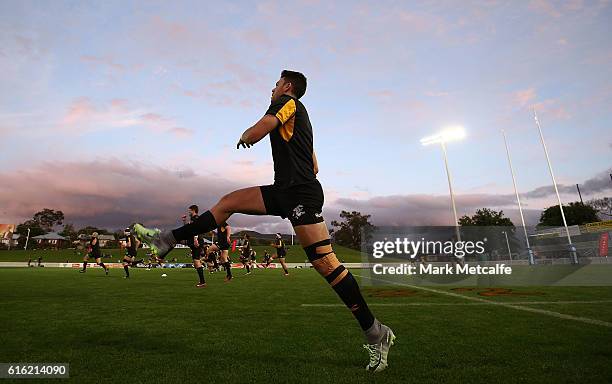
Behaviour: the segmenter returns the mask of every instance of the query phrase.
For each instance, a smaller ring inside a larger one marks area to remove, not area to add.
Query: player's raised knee
[[[334,252],[329,239],[320,241],[304,248],[309,260],[313,266],[322,276],[327,277],[339,268],[341,265]]]

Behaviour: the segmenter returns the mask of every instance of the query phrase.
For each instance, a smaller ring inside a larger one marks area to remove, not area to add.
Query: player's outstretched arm
[[[268,115],[264,115],[256,124],[246,130],[242,135],[237,145],[237,150],[241,146],[244,148],[248,148],[259,141],[278,126],[279,122],[280,123],[276,116]]]

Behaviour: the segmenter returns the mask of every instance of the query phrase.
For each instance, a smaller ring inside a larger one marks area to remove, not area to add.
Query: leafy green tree
[[[28,229],[30,229],[30,239],[35,236],[38,236],[46,233],[44,229],[41,227],[40,223],[32,219],[30,219],[21,224],[17,225],[15,232],[16,233],[21,235],[18,241],[18,246],[22,248],[25,244],[28,234]],[[34,245],[34,242],[30,241],[29,244]]]
[[[604,197],[597,199],[593,199],[587,202],[587,204],[595,209],[600,217],[605,220],[609,220],[612,216],[612,198],[608,197]]]
[[[460,226],[493,226],[514,227],[514,225],[510,219],[506,217],[504,217],[503,210],[497,211],[492,210],[488,208],[483,208],[477,210],[475,214],[470,217],[470,216],[465,215],[460,218],[458,222]]]
[[[333,235],[336,243],[353,249],[361,249],[362,235],[363,230],[367,240],[375,227],[369,222],[371,215],[364,215],[356,211],[349,212],[344,210],[340,214],[341,222],[333,220],[330,224],[334,227],[331,232]]]
[[[464,215],[457,221],[462,228],[461,232],[463,241],[482,241],[486,240],[484,247],[487,254],[492,255],[494,250],[504,258],[507,253],[507,247],[505,238],[506,234],[512,249],[516,250],[520,247],[519,242],[515,235],[515,226],[509,218],[504,217],[503,210],[497,211],[487,208],[482,208],[477,210],[475,214],[471,216]]]
[[[64,225],[63,229],[59,234],[67,239],[71,242],[76,240],[77,238],[77,233],[73,224],[69,223]]]
[[[87,226],[82,228],[77,231],[77,236],[83,234],[90,236],[93,232],[97,232],[99,234],[109,234],[111,233],[107,230],[102,228],[98,228],[93,226]]]
[[[42,228],[47,232],[50,232],[55,225],[61,225],[64,219],[64,215],[62,211],[59,210],[57,211],[51,209],[45,208],[43,210],[38,212],[33,215],[33,220],[39,223]]]
[[[567,224],[568,225],[580,225],[588,223],[601,221],[600,220],[597,215],[597,210],[590,205],[579,202],[572,202],[564,206],[564,212]],[[547,208],[542,212],[538,226],[562,226],[563,224],[561,212],[558,204]]]

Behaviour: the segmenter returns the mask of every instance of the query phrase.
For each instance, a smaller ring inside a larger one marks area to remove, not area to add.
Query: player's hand
[[[253,145],[252,144],[245,142],[241,138],[238,142],[237,145],[237,149],[240,149],[240,145],[241,146],[244,148],[249,148]]]

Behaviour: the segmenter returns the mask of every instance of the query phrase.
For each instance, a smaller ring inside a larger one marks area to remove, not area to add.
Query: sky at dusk
[[[502,209],[519,225],[516,203],[500,129],[506,131],[529,225],[537,223],[541,209],[556,202],[531,108],[537,110],[564,203],[578,200],[575,184],[579,183],[585,200],[612,194],[612,2],[608,0],[582,1],[374,1],[144,2],[109,1],[99,2],[26,1],[1,0],[0,13],[0,223],[20,223],[42,208],[62,209],[68,222],[116,229],[137,221],[161,227],[173,227],[192,202],[206,208],[233,189],[273,182],[270,145],[267,137],[248,151],[234,148],[240,135],[266,112],[272,89],[283,68],[301,71],[308,77],[308,90],[301,100],[309,111],[325,200],[324,213],[330,222],[342,210],[357,210],[371,215],[375,225],[450,225],[452,216],[441,148],[421,145],[419,140],[452,124],[465,126],[466,139],[448,144],[448,155],[459,214],[471,214],[479,207]],[[266,232],[289,231],[289,223],[276,218],[236,215],[229,220],[233,226]]]

